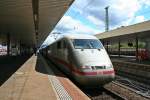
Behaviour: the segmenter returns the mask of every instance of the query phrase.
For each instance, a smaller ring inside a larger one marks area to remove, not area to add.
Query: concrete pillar
[[[21,55],[21,41],[18,41],[18,45],[19,55]]]
[[[20,56],[20,45],[19,41],[16,41],[16,48],[17,52],[16,50],[18,56],[19,54]]]
[[[137,35],[135,41],[136,39],[136,60],[140,60],[138,58],[139,51],[138,50],[138,37]]]
[[[99,40],[102,42],[103,46],[104,46],[105,43],[104,40]]]
[[[22,55],[22,44],[20,40],[20,55]]]
[[[148,56],[150,60],[150,39],[148,39],[144,42],[146,43],[145,48],[147,52],[148,50]]]
[[[33,49],[34,52],[32,52],[36,54],[37,49],[35,45]]]
[[[121,49],[120,39],[118,42],[118,55],[120,58],[120,47]]]
[[[107,40],[106,49],[109,54],[109,49],[108,51],[109,47],[108,49],[109,42]]]
[[[10,33],[7,33],[7,54],[9,57],[10,53]]]

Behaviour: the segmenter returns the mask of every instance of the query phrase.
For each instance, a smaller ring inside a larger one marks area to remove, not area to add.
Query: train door
[[[63,40],[63,53],[65,62],[69,63],[67,64],[68,68],[67,72],[65,72],[69,75],[72,75],[72,66],[69,66],[73,64],[70,62],[70,58],[69,55],[70,57],[69,51],[70,53],[69,45],[67,41],[68,40]]]
[[[67,44],[65,40],[63,40],[63,53],[64,59],[67,63],[68,61],[68,51]]]

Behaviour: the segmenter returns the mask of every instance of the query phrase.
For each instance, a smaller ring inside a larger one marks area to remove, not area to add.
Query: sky
[[[106,15],[105,7],[107,7],[109,6],[108,10],[109,14],[109,29],[112,30],[118,28],[122,26],[127,26],[142,22],[147,21],[150,19],[150,0],[75,0],[71,7],[68,10],[61,19],[55,27],[48,37],[44,43],[45,44],[49,44],[56,39],[54,39],[54,36],[56,36],[56,34],[51,34],[52,33],[61,33],[61,35],[60,34],[56,37],[59,37],[63,34],[71,34],[75,33],[80,34],[90,34],[92,35],[101,33],[105,31],[105,13]]]

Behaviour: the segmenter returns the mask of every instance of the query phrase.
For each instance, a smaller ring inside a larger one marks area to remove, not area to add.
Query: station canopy
[[[122,41],[135,40],[135,38],[139,38],[141,40],[145,40],[149,39],[150,35],[149,32],[150,34],[150,21],[144,21],[146,22],[138,23],[133,25],[127,26],[123,26],[119,28],[113,30],[107,31],[109,32],[105,32],[98,34],[95,35],[95,36],[100,39],[105,41],[118,42],[120,40]]]
[[[55,26],[66,11],[69,7],[72,4],[73,0],[0,0],[0,36],[10,34],[11,39],[30,46],[39,45],[43,44],[42,43]]]

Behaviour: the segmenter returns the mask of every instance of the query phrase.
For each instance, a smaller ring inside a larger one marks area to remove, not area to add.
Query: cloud
[[[55,28],[50,34],[46,40],[44,41],[43,45],[48,45],[52,43],[54,40],[55,42],[55,37],[56,39],[60,38],[63,34],[75,34],[73,33],[78,34],[96,34],[101,32],[101,31],[94,29],[83,24],[81,21],[74,19],[70,16],[64,16],[60,21]],[[54,33],[62,33],[60,34],[52,34]]]
[[[100,20],[93,16],[87,16],[87,19],[93,23],[98,26],[103,26],[104,24],[104,22]]]
[[[139,0],[140,4],[147,8],[148,7],[150,6],[150,0]]]
[[[136,16],[135,21],[135,23],[137,23],[145,21],[145,17],[143,16]]]
[[[150,0],[76,0],[73,6],[73,9],[80,13],[80,14],[90,21],[96,25],[99,25],[104,27],[105,21],[105,7],[109,6],[109,23],[111,27],[115,27],[116,26],[121,25],[121,26],[125,24],[126,25],[128,25],[132,23],[136,15],[136,11],[137,12],[145,5],[150,6]]]
[[[60,22],[59,22],[54,31],[57,32],[64,33],[62,34],[72,33],[87,34],[95,34],[99,32],[101,32],[97,30],[85,25],[80,21],[76,19],[74,19],[70,16],[64,16]]]
[[[54,40],[55,42],[55,40],[54,36],[50,34],[43,43],[42,46],[44,45],[48,45],[51,44]]]

